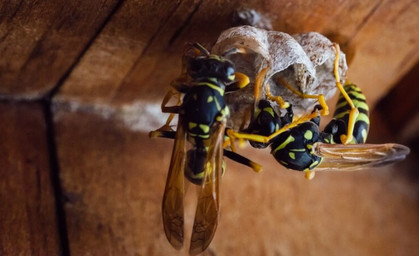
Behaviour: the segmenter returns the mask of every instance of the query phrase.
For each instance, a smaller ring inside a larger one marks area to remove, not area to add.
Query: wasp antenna
[[[210,54],[210,53],[205,47],[200,44],[196,42],[196,43],[193,44],[193,47],[197,49],[202,55],[209,56]]]
[[[245,48],[239,47],[236,47],[232,48],[224,52],[222,55],[224,57],[235,54],[239,53],[243,54],[247,53],[246,52]]]

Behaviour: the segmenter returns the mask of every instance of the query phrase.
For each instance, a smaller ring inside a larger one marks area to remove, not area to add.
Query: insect
[[[167,238],[174,248],[179,249],[183,246],[184,234],[184,208],[183,201],[185,190],[184,177],[194,184],[201,186],[193,227],[189,252],[195,254],[204,251],[209,245],[214,235],[217,226],[220,208],[219,201],[219,193],[220,179],[223,169],[223,155],[251,167],[256,171],[260,171],[261,166],[229,150],[223,148],[226,125],[226,120],[229,114],[229,109],[224,100],[224,93],[237,90],[247,85],[249,80],[246,75],[236,72],[233,63],[224,57],[240,49],[233,49],[222,56],[210,54],[204,47],[197,43],[192,45],[193,54],[184,53],[182,76],[172,83],[174,90],[168,92],[162,101],[162,111],[171,113],[165,125],[161,128],[150,133],[150,137],[163,137],[175,139],[162,205],[163,224]],[[178,122],[176,132],[171,129],[170,124],[175,114],[178,114]],[[179,97],[177,106],[165,106],[175,94]],[[185,95],[180,101],[180,93]]]
[[[328,108],[321,95],[305,95],[299,92],[302,98],[318,98],[320,105],[315,106],[311,114],[295,120],[292,107],[279,96],[270,95],[268,84],[266,94],[268,100],[263,99],[258,102],[253,119],[247,130],[248,134],[236,134],[232,130],[229,135],[232,138],[248,139],[253,147],[260,148],[271,146],[271,153],[278,162],[287,168],[305,172],[307,178],[314,178],[314,171],[331,170],[356,170],[368,167],[375,167],[401,160],[409,153],[409,149],[402,145],[392,143],[375,145],[371,144],[365,144],[369,128],[369,109],[364,96],[361,91],[356,85],[349,83],[341,86],[337,67],[339,52],[339,48],[335,46],[337,55],[334,70],[337,86],[341,92],[332,121],[326,127],[323,132],[319,132],[320,116],[328,114]],[[287,111],[282,118],[276,113],[270,101],[275,102]],[[283,80],[283,85],[292,90],[290,85]]]

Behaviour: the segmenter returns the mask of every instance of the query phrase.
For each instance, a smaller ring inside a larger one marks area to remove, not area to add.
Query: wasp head
[[[188,74],[194,79],[215,78],[225,83],[229,83],[234,81],[235,77],[235,70],[234,66],[232,62],[220,56],[216,55],[210,55],[208,56],[200,56],[193,58],[189,58],[187,65]]]

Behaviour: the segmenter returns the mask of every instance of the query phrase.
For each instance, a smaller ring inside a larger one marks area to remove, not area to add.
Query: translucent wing
[[[328,144],[319,142],[315,144],[314,149],[315,154],[323,158],[322,163],[313,170],[316,171],[324,171],[328,170],[333,171],[352,171],[367,168],[383,166],[394,162],[403,160],[410,151],[408,147],[398,144],[391,143],[383,144],[352,144],[348,145],[338,144]]]
[[[216,131],[212,132],[209,150],[206,161],[206,168],[201,191],[199,196],[192,233],[189,253],[193,254],[197,254],[205,250],[209,245],[213,238],[217,227],[219,214],[219,183],[221,178],[222,166],[223,150],[222,146],[224,137],[225,123],[220,123],[212,128]]]
[[[179,249],[183,246],[184,234],[184,172],[186,153],[185,147],[186,135],[180,115],[179,118],[175,140],[165,189],[162,205],[162,213],[164,229],[168,240],[174,248]]]

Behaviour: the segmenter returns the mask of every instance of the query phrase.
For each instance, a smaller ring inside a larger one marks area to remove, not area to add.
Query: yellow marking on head
[[[213,101],[214,100],[213,96],[209,96],[207,99],[207,103],[209,103]]]
[[[313,132],[311,130],[307,130],[304,134],[304,138],[308,140],[311,140],[313,137]]]
[[[295,139],[294,137],[290,135],[285,141],[272,151],[274,152],[272,153],[275,153],[280,150],[284,148],[290,143],[296,140]]]
[[[295,160],[295,153],[291,152],[289,152],[289,157],[294,160]]]
[[[280,160],[280,164],[281,163],[284,165],[288,165],[288,163],[284,161]]]
[[[231,82],[232,81],[235,79],[235,74],[228,76],[228,78]]]

